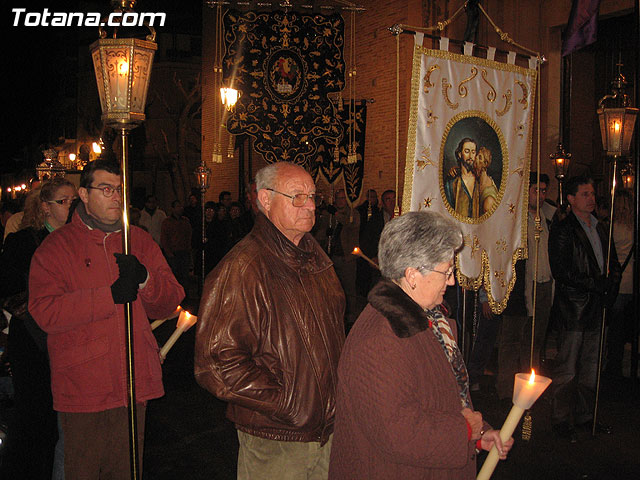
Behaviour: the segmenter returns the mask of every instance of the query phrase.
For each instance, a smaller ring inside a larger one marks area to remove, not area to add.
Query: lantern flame
[[[616,121],[613,126],[615,132],[619,132],[620,130],[620,123]]]
[[[127,61],[123,61],[118,64],[118,73],[121,75],[125,75],[128,73],[129,69],[129,64]]]

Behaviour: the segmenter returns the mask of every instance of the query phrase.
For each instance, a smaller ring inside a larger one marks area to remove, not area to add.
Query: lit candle
[[[372,260],[368,257],[356,246],[351,253],[354,255],[359,256],[368,262],[374,267],[379,270],[379,266]]]
[[[198,317],[191,315],[188,311],[182,310],[178,319],[176,329],[169,339],[167,341],[160,351],[160,356],[163,361],[165,359],[167,354],[172,347],[176,342],[181,335],[188,329],[196,323]]]
[[[536,376],[533,368],[531,374],[527,380],[527,374],[519,373],[515,375],[515,380],[513,398],[513,406],[506,419],[500,431],[500,438],[504,444],[511,437],[525,410],[529,409],[551,383],[551,379],[541,376]],[[491,476],[498,462],[499,458],[498,452],[495,444],[491,449],[477,477],[477,480],[488,480]]]
[[[174,312],[169,316],[165,318],[156,320],[151,323],[151,329],[154,330],[166,321],[175,318],[179,316],[179,315],[182,311],[182,309],[180,305],[178,305],[178,306]]]

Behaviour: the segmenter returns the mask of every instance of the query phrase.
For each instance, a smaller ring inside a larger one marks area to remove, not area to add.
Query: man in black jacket
[[[597,372],[597,359],[602,313],[604,306],[610,306],[615,297],[620,275],[620,267],[613,244],[607,273],[607,254],[608,234],[592,213],[595,207],[595,193],[592,180],[582,176],[570,178],[566,185],[566,192],[571,211],[564,220],[552,225],[549,241],[549,260],[556,288],[552,314],[558,334],[558,351],[553,377],[553,429],[560,436],[575,443],[576,439],[575,426],[589,428],[592,420]],[[597,429],[608,433],[609,429],[602,424]]]

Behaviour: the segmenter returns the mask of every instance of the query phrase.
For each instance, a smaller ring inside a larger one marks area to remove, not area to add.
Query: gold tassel
[[[220,164],[223,162],[222,157],[221,147],[220,143],[216,142],[213,147],[212,159],[212,163],[216,164]]]
[[[229,136],[228,156],[229,159],[234,159],[235,143],[234,137],[231,133]]]
[[[521,435],[523,441],[530,441],[532,433],[532,418],[529,409],[525,413],[524,419],[522,424],[522,428]]]

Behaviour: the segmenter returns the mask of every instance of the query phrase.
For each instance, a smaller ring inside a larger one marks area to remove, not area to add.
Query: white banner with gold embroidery
[[[509,64],[422,47],[422,36],[418,34],[413,58],[412,89],[403,201],[403,211],[427,209],[440,212],[458,221],[464,233],[464,248],[456,257],[457,276],[461,286],[474,290],[484,284],[493,310],[498,313],[503,310],[515,282],[515,261],[526,256],[527,191],[532,139],[536,77],[535,58],[530,63],[531,69],[514,65],[515,54],[509,54]],[[495,49],[491,48],[488,56],[492,59]]]

